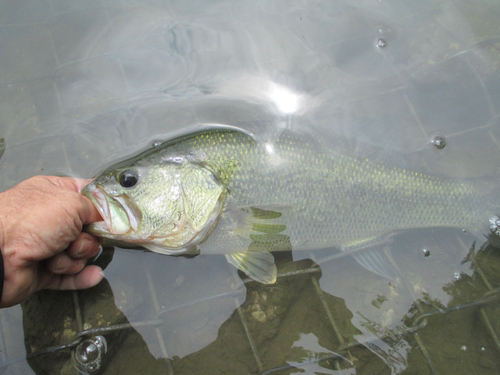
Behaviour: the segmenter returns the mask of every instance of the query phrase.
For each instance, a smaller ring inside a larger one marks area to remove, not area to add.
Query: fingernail
[[[81,241],[80,246],[77,252],[77,256],[79,256],[87,250],[90,245],[91,245],[89,240],[87,239],[85,239]]]
[[[105,275],[105,274],[103,270],[102,271],[101,269],[100,274],[104,279]]]
[[[67,269],[71,264],[71,261],[67,258],[63,256],[59,256],[55,266],[56,271],[63,271]]]

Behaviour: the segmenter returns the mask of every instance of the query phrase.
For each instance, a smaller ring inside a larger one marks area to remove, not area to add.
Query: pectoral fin
[[[242,271],[255,281],[266,284],[272,284],[276,282],[277,276],[277,269],[274,262],[274,258],[270,252],[259,252],[247,251],[245,252],[232,253],[225,256],[228,262]]]
[[[271,234],[279,233],[285,231],[287,228],[287,226],[282,224],[265,224],[253,223],[251,229],[254,231],[266,233]]]
[[[260,207],[250,207],[253,217],[260,219],[275,219],[280,217],[283,215],[281,211],[287,206],[269,205],[264,208]]]
[[[252,206],[248,207],[241,207],[231,208],[226,211],[227,216],[229,217],[233,224],[233,232],[241,237],[250,238],[251,234],[261,233],[274,234],[280,233],[286,231],[287,227],[287,223],[289,223],[295,213],[291,206],[275,204],[277,205],[266,205],[263,207],[256,207]]]
[[[268,246],[272,246],[273,244],[277,244],[282,243],[285,241],[289,241],[289,237],[286,235],[279,233],[268,233],[266,234],[252,234],[249,236],[251,240],[252,238],[253,243],[266,244],[271,244]],[[272,251],[274,250],[269,250]]]

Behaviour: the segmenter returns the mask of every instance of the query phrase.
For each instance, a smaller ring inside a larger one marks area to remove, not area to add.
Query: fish
[[[263,138],[234,127],[208,127],[174,137],[109,167],[81,191],[95,206],[104,220],[89,225],[85,230],[93,235],[166,255],[223,254],[230,263],[258,282],[272,284],[278,276],[272,252],[336,248],[353,253],[358,263],[379,274],[386,273],[380,259],[367,252],[357,252],[353,250],[385,243],[395,234],[408,229],[442,227],[466,229],[474,233],[483,233],[498,207],[500,195],[498,180],[495,176],[482,178],[457,178],[426,173],[410,168],[393,157],[370,157],[370,153],[354,152],[348,141],[321,142],[305,133],[283,129]]]

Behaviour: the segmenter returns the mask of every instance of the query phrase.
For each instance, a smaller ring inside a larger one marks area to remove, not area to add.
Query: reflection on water
[[[350,307],[354,302],[352,298],[342,298],[325,292],[319,285],[323,281],[328,262],[320,269],[310,260],[291,262],[287,255],[277,258],[281,277],[275,285],[267,286],[252,282],[246,283],[246,297],[242,304],[238,298],[238,288],[233,291],[178,305],[161,307],[154,316],[136,316],[132,326],[117,305],[125,311],[132,310],[123,303],[130,298],[140,298],[135,294],[114,296],[109,283],[105,281],[91,290],[78,292],[80,323],[74,309],[75,300],[71,293],[47,291],[39,293],[23,303],[25,342],[28,354],[41,352],[49,347],[80,342],[81,338],[103,336],[109,346],[99,366],[104,374],[145,372],[149,373],[190,374],[196,373],[219,374],[223,372],[243,374],[297,373],[356,374],[402,373],[407,369],[419,373],[477,372],[494,374],[499,371],[498,352],[500,342],[495,335],[500,327],[498,317],[498,288],[491,289],[491,284],[499,281],[500,254],[496,248],[486,247],[472,253],[466,264],[473,272],[451,280],[441,288],[448,297],[447,303],[423,290],[408,306],[402,293],[412,294],[412,290],[425,287],[397,278],[389,294],[381,295],[376,291],[363,293],[366,298],[374,298],[370,304],[384,316],[385,320],[369,318],[370,310],[356,311]],[[28,362],[36,373],[73,373],[70,354],[74,347],[30,358]],[[184,337],[194,331],[192,347],[198,349],[183,353],[169,338],[181,329]],[[216,331],[209,339],[203,339],[216,317],[210,312],[225,303],[230,314],[217,324]],[[154,292],[139,300],[146,306],[149,298],[161,300],[161,293]],[[394,311],[403,307],[407,309],[403,315],[395,318]],[[387,284],[374,277],[372,284]],[[157,285],[158,277],[153,276],[153,283]]]
[[[1,185],[3,190],[34,174],[58,174],[89,177],[115,161],[187,127],[201,123],[233,125],[253,133],[263,141],[277,129],[291,128],[321,139],[346,137],[404,154],[405,160],[418,168],[445,175],[468,177],[498,173],[500,153],[499,5],[492,3],[479,6],[470,1],[297,2],[161,1],[4,1],[0,1],[0,133],[8,146],[0,162]],[[279,279],[277,285],[244,284],[222,257],[173,258],[118,249],[106,270],[106,282],[88,291],[77,292],[82,322],[77,317],[73,293],[41,292],[20,306],[0,311],[0,369],[10,374],[43,373],[75,373],[69,348],[23,359],[52,347],[74,343],[79,331],[106,336],[108,350],[103,361],[103,373],[287,373],[384,374],[389,373],[498,374],[499,305],[496,297],[500,283],[499,251],[489,246],[477,252],[474,263],[461,264],[475,239],[469,232],[436,229],[406,232],[397,237],[385,255],[398,272],[391,282],[363,269],[354,260],[331,249],[278,256],[278,271],[313,270]],[[141,323],[118,331],[87,331],[129,323]],[[446,140],[444,149],[431,142],[437,135]],[[370,151],[356,149],[352,152],[371,157]]]

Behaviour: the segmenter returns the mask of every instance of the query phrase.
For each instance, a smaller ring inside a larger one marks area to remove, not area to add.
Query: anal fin
[[[357,253],[352,255],[355,260],[362,266],[366,269],[380,276],[390,280],[395,280],[397,277],[397,271],[384,253],[382,249],[378,248],[374,248],[369,250],[362,252]]]
[[[396,232],[390,234],[367,239],[341,248],[346,253],[351,253],[352,257],[362,266],[366,269],[380,276],[390,280],[396,279],[398,275],[398,271],[394,265],[389,251],[385,252],[384,249],[388,249],[388,245],[392,243],[393,238]]]

